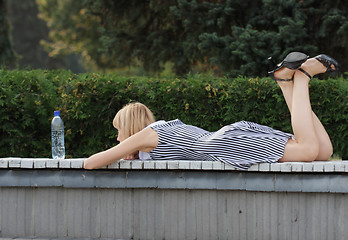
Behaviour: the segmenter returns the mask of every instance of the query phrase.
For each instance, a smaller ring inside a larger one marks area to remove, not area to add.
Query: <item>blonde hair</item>
[[[126,105],[120,110],[118,111],[113,120],[113,126],[122,134],[125,139],[136,133],[140,131],[150,124],[156,121],[153,114],[149,108],[143,104],[138,102],[133,102],[135,103],[130,103]]]

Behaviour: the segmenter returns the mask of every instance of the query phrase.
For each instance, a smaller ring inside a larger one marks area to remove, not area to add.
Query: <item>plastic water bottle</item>
[[[54,111],[54,118],[52,119],[51,126],[51,130],[52,150],[52,158],[55,159],[63,159],[65,158],[65,154],[64,135],[64,125],[63,121],[60,116],[60,111]]]

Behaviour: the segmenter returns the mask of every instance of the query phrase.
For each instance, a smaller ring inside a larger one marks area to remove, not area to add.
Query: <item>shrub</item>
[[[116,144],[116,132],[112,125],[112,120],[117,111],[124,105],[133,100],[141,102],[149,106],[158,120],[163,119],[168,120],[178,118],[186,123],[198,126],[211,131],[218,130],[221,126],[241,120],[252,121],[291,133],[290,116],[280,90],[275,82],[268,78],[247,78],[241,76],[237,78],[218,78],[207,75],[189,75],[185,78],[168,77],[164,78],[152,77],[126,77],[113,74],[105,75],[93,73],[85,74],[74,74],[68,71],[18,70],[12,71],[0,70],[0,109],[0,157],[16,156],[21,157],[50,157],[50,122],[53,117],[53,110],[60,110],[65,125],[66,157],[86,157],[96,152],[104,150]],[[327,129],[333,141],[335,154],[345,158],[348,156],[347,137],[348,128],[347,99],[348,83],[344,78],[323,80],[313,79],[310,84],[311,92],[312,107]]]

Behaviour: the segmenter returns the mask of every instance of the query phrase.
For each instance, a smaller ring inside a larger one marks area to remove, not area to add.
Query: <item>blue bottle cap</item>
[[[60,116],[60,111],[54,111],[54,116]]]

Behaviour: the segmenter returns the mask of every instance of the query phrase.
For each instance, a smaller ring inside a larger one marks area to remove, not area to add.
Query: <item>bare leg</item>
[[[318,155],[315,160],[322,160],[324,161],[329,159],[332,154],[333,150],[332,144],[328,134],[327,133],[324,127],[314,112],[312,112],[313,123],[317,137],[319,141],[319,151]],[[286,82],[278,81],[278,85],[279,85],[282,91],[285,100],[289,109],[290,113],[292,112],[293,85],[294,83],[290,81],[291,82]]]
[[[309,78],[305,79],[304,74],[298,71],[295,76],[295,82],[278,82],[279,85],[282,91],[286,102],[292,116],[292,123],[296,140],[296,141],[290,140],[285,150],[284,157],[279,161],[301,161],[324,160],[328,160],[332,153],[332,145],[329,137],[325,129],[313,111],[311,110],[309,98],[308,87]],[[312,59],[302,66],[307,72],[311,72],[313,75],[325,71],[325,69],[316,59]],[[283,68],[276,72],[275,74],[277,78],[290,78],[294,74],[294,70]],[[293,104],[295,104],[295,111],[293,114]],[[296,108],[296,104],[301,104]],[[301,90],[293,90],[297,88]]]
[[[332,156],[333,152],[333,148],[332,143],[329,136],[324,127],[314,112],[313,113],[313,122],[319,142],[319,151],[318,155],[315,160],[320,161],[327,161]]]

